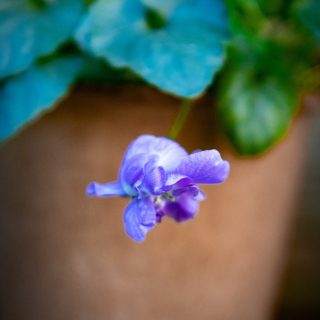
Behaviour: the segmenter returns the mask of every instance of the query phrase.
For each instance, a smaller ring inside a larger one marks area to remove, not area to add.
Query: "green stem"
[[[189,99],[184,99],[183,98],[181,107],[177,117],[167,137],[168,138],[173,140],[176,136],[180,130],[186,119],[191,109],[193,101]]]

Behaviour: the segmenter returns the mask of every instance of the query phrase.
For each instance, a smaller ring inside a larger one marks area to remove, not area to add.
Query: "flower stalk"
[[[189,99],[183,99],[182,102],[182,104],[176,119],[167,137],[168,138],[173,140],[176,137],[187,118],[188,114],[189,115],[191,108],[192,108],[193,100]]]

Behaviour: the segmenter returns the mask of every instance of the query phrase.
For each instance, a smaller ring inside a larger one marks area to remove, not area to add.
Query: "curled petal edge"
[[[186,159],[181,162],[174,172],[174,174],[179,175],[185,176],[189,177],[192,181],[192,183],[207,184],[216,184],[225,181],[229,174],[230,169],[230,165],[228,161],[224,161],[217,150],[208,150],[206,151],[202,151],[189,155]]]
[[[93,196],[95,195],[99,197],[120,196],[127,196],[127,195],[122,188],[119,182],[115,181],[110,183],[104,184],[102,184],[95,182],[90,183],[87,187],[86,192],[88,196]]]

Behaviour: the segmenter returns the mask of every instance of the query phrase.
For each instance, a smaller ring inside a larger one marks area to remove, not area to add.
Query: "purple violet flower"
[[[196,184],[215,184],[223,182],[227,178],[230,168],[229,162],[223,161],[218,150],[197,151],[190,155],[177,143],[167,138],[148,135],[142,135],[131,143],[124,156],[117,181],[106,184],[101,184],[93,182],[87,186],[87,196],[96,195],[100,197],[115,196],[133,197],[124,213],[124,224],[126,232],[131,238],[138,242],[143,241],[147,232],[151,230],[165,216],[172,218],[178,222],[183,222],[193,218],[198,211],[200,201],[205,199],[205,195]]]

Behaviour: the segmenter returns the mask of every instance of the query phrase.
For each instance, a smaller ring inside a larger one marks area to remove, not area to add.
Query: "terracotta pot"
[[[1,299],[2,319],[40,319],[96,320],[109,319],[149,320],[154,319],[183,319],[256,320],[270,318],[275,300],[285,255],[288,232],[298,190],[310,117],[306,115],[297,118],[287,139],[261,158],[255,159],[238,159],[222,137],[214,134],[210,102],[204,98],[196,104],[177,141],[190,152],[195,149],[218,149],[231,164],[230,176],[224,184],[203,187],[208,199],[201,203],[200,211],[195,220],[182,224],[166,219],[149,233],[144,243],[136,243],[125,234],[121,217],[129,199],[117,198],[87,198],[84,191],[90,181],[108,182],[116,179],[122,157],[129,143],[138,136],[146,133],[162,136],[167,135],[180,104],[178,100],[147,88],[115,88],[106,90],[77,90],[53,112],[46,115],[39,121],[2,146],[0,155],[1,221],[0,225],[1,261]]]

